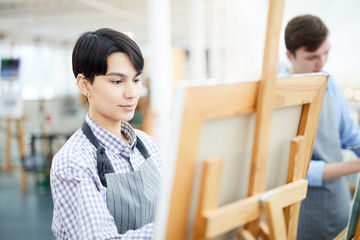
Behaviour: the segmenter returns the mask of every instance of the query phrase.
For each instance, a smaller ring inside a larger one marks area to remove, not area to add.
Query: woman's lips
[[[134,110],[136,105],[134,104],[128,104],[124,105],[119,105],[120,107],[128,111],[130,111]]]

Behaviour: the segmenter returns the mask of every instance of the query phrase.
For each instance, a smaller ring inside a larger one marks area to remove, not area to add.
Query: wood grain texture
[[[281,191],[278,191],[279,188],[274,189],[272,195],[268,198],[263,201],[267,221],[269,225],[270,235],[270,239],[274,240],[281,239],[292,239],[288,238],[288,234],[286,221],[283,209],[295,203],[301,202],[306,197],[307,189],[308,184],[306,180],[299,180],[288,184],[281,187]]]
[[[194,235],[193,239],[198,240],[202,239],[206,239],[204,232],[206,224],[205,220],[202,216],[203,212],[216,209],[218,206],[218,202],[220,189],[220,185],[223,167],[223,160],[218,158],[213,159],[205,160],[203,164],[202,175],[202,179],[200,188],[196,219],[195,220],[195,226]]]
[[[186,99],[181,129],[182,129],[180,136],[179,147],[177,158],[176,169],[170,203],[170,209],[168,221],[168,225],[166,235],[166,239],[185,239],[186,227],[189,212],[190,202],[190,197],[192,189],[197,153],[202,123],[202,118],[193,106],[193,99],[187,94]]]
[[[276,75],[278,59],[278,51],[281,26],[284,4],[284,0],[270,0],[269,6],[266,35],[264,51],[261,77],[258,97],[256,103],[256,119],[253,144],[252,157],[248,190],[248,197],[264,191],[266,183],[266,173],[267,159],[269,147],[270,131],[273,110],[275,103],[274,99],[276,86]],[[259,220],[252,222],[245,227],[257,237],[259,230]]]
[[[270,134],[270,129],[273,109],[274,107],[274,99],[276,87],[276,76],[278,57],[278,49],[282,19],[284,4],[284,0],[271,0],[269,6],[265,44],[261,78],[260,83],[258,97],[256,103],[256,118],[251,166],[250,173],[248,193],[248,197],[264,191],[265,187],[267,158]]]
[[[360,216],[359,218],[356,229],[355,233],[354,240],[360,240]]]
[[[262,212],[262,208],[260,202],[262,197],[268,195],[271,191],[271,197],[264,202],[275,202],[279,208],[283,209],[285,207],[295,203],[305,198],[307,191],[307,180],[300,180],[295,182],[278,187],[276,189],[252,196],[220,207],[214,210],[206,211],[202,214],[206,220],[205,237],[211,238],[241,226],[256,219],[260,218]],[[286,226],[284,223],[284,229]]]

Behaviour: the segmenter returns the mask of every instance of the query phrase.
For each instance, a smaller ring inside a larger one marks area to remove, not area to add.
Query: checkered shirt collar
[[[136,140],[136,135],[134,131],[134,130],[130,124],[124,121],[121,122],[121,131],[124,136],[129,140],[129,144],[123,140],[115,136],[100,126],[91,119],[87,113],[85,120],[86,122],[90,127],[96,137],[101,144],[102,145],[107,149],[114,152],[121,150],[129,146],[130,146],[132,149],[135,144]]]

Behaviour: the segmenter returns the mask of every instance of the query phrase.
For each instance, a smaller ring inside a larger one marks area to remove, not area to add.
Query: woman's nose
[[[126,98],[133,98],[137,97],[137,91],[136,87],[135,87],[133,82],[129,82],[131,83],[126,84],[125,88],[124,95]]]

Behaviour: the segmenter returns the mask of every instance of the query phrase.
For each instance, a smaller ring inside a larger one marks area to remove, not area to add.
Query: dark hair
[[[296,17],[289,21],[286,27],[285,32],[285,44],[287,49],[294,55],[297,50],[302,47],[305,47],[305,50],[310,52],[314,51],[319,48],[321,44],[325,41],[327,37],[329,32],[326,26],[319,17],[311,15],[302,15]]]
[[[111,53],[120,52],[127,54],[138,74],[141,74],[144,66],[144,60],[141,51],[136,43],[126,35],[120,32],[107,28],[103,28],[92,32],[86,32],[81,35],[75,44],[72,55],[73,72],[76,78],[79,73],[84,74],[87,79],[89,79],[92,85],[95,76],[107,74],[107,58]]]

